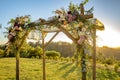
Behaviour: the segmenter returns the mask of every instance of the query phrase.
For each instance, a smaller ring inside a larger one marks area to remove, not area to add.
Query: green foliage
[[[64,61],[64,57],[60,57],[60,60],[63,61]]]
[[[71,2],[70,1],[69,7],[69,11],[72,11],[72,13],[75,11],[77,11],[79,7],[77,6],[79,5],[76,5]]]
[[[104,60],[103,61],[104,64],[112,65],[115,64],[115,60],[111,57],[110,57],[108,58],[107,58]]]
[[[70,57],[67,57],[66,60],[68,62],[70,62]]]
[[[71,43],[73,44],[66,42],[51,42],[47,47],[46,49],[49,50],[54,50],[58,52],[60,52],[61,56],[64,57],[72,57],[74,55],[75,49],[75,44]]]
[[[75,58],[73,56],[71,59],[72,63],[76,62],[75,61]]]
[[[4,56],[4,50],[0,49],[0,58]]]
[[[20,57],[24,58],[28,58],[29,56],[28,49],[24,48],[22,48],[20,52]]]
[[[118,62],[114,65],[114,68],[115,72],[118,72],[118,70],[120,67],[120,61],[116,61]]]
[[[54,59],[54,60],[59,61],[60,56],[56,56]]]
[[[60,57],[60,53],[56,51],[46,51],[46,53],[45,51],[46,55],[48,58],[53,57],[54,59],[58,57]]]
[[[25,58],[31,58],[33,56],[37,58],[41,58],[42,56],[42,48],[38,46],[33,47],[28,44],[25,42],[21,48],[20,55],[20,57]],[[3,52],[4,57],[15,57],[15,55],[14,50],[17,48],[12,45],[11,46],[9,49],[9,53],[4,52],[4,53]],[[6,49],[4,47],[6,46],[0,46],[1,49],[3,49],[3,51]]]
[[[120,59],[117,63],[120,68]]]
[[[120,66],[119,66],[117,63],[114,67],[115,72],[117,72]]]
[[[89,0],[85,0],[81,3],[84,5],[88,2],[89,2]]]
[[[97,57],[97,61],[102,62],[105,60],[105,57],[102,53],[98,52],[97,52],[97,56],[95,57]]]
[[[41,49],[38,45],[36,48],[31,47],[29,50],[29,55],[30,59],[32,57],[37,57],[38,59],[38,55],[40,59],[42,56],[42,47]]]

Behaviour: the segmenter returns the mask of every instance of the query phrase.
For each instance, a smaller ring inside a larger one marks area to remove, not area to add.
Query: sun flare
[[[115,47],[120,47],[120,36],[118,32],[109,28],[107,28],[103,31],[97,31],[97,37],[98,35],[97,44],[98,46],[102,46]]]

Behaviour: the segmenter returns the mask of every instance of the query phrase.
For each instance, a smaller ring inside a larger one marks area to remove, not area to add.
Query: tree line
[[[51,42],[46,48],[46,55],[49,55],[48,51],[52,51],[50,52],[58,56],[65,57],[70,57],[74,56],[75,50],[75,45],[73,43],[63,42]],[[20,57],[27,58],[36,57],[36,56],[40,58],[42,57],[42,52],[41,43],[36,42],[38,43],[36,43],[31,42],[27,43],[24,43],[22,48],[21,49],[20,53]],[[9,52],[10,53],[4,53],[5,47],[7,46],[3,45],[0,45],[0,57],[15,57],[15,55],[14,50],[13,52],[11,48]]]
[[[74,43],[64,42],[58,41],[60,42],[52,42],[46,47],[46,51],[50,51],[56,55],[57,52],[58,56],[63,57],[74,57],[74,56],[76,52],[75,48],[75,44]],[[42,57],[42,48],[41,43],[37,42],[36,43],[30,42],[27,43],[27,41],[22,48],[21,53],[20,51],[20,56],[25,58],[29,58],[36,57],[36,56],[40,58]],[[100,59],[102,57],[107,58],[114,57],[116,59],[120,59],[119,56],[120,58],[119,52],[120,54],[120,50],[118,47],[117,49],[106,47],[108,46],[105,46],[101,47],[97,47],[97,59]],[[3,45],[0,45],[0,57],[15,57],[15,55],[13,51],[10,51],[8,55],[8,53],[4,53],[5,47],[7,46]]]

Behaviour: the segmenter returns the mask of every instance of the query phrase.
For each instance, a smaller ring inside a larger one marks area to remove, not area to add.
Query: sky
[[[66,9],[67,9],[70,2],[72,2],[76,4],[80,4],[83,0],[0,0],[0,24],[2,24],[2,29],[0,29],[0,44],[3,44],[7,42],[7,38],[3,37],[6,35],[2,33],[5,32],[5,27],[8,26],[7,24],[10,19],[18,16],[31,15],[32,21],[34,21],[40,18],[48,19],[49,17],[54,16],[53,10],[54,11],[63,7]],[[120,47],[120,13],[120,0],[89,0],[89,2],[85,5],[85,9],[91,9],[89,8],[94,7],[94,9],[93,14],[94,12],[94,18],[96,18],[100,20],[104,25],[105,26],[105,30],[103,31],[97,31],[98,38],[97,41],[97,45],[100,46],[118,47]],[[71,42],[71,40],[66,37],[63,33],[61,33],[53,40],[56,41],[67,41]],[[47,37],[48,40],[50,38],[52,34],[49,34]]]

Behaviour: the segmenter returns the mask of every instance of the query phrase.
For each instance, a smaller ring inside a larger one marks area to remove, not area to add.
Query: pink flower
[[[86,37],[85,35],[81,35],[78,41],[77,40],[78,44],[81,44],[85,41]]]

